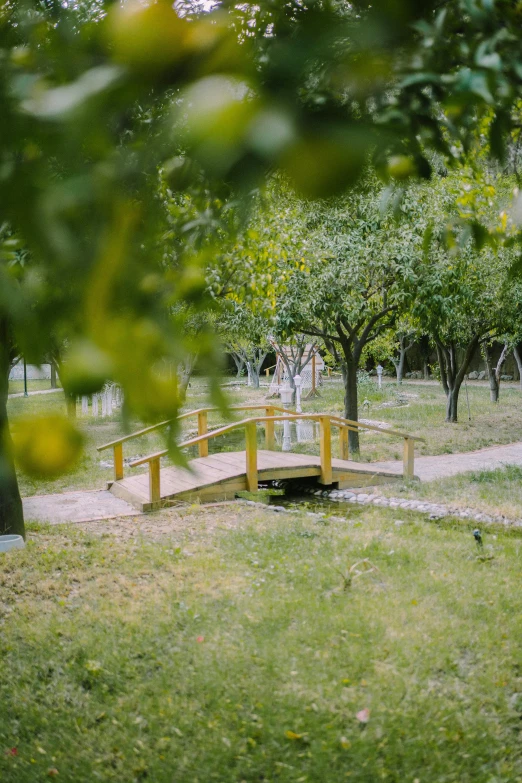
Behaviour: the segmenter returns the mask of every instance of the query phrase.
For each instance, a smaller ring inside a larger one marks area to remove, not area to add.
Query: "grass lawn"
[[[78,526],[30,527],[27,549],[0,556],[0,779],[6,783],[33,783],[53,778],[70,783],[149,780],[158,783],[256,782],[327,783],[334,781],[417,783],[507,783],[522,780],[522,644],[520,575],[521,537],[500,530],[484,539],[487,560],[479,561],[470,526],[454,523],[430,524],[402,511],[400,519],[390,510],[346,507],[328,519],[309,516],[306,508],[292,515],[237,504],[172,510],[149,517]],[[365,558],[373,569],[346,584],[350,567]]]
[[[28,392],[46,390],[51,388],[51,381],[48,379],[38,379],[32,380],[28,379],[27,384]],[[9,380],[9,394],[19,393],[24,392],[24,380]]]

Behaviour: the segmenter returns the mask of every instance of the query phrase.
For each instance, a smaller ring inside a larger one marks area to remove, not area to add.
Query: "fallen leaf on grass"
[[[50,768],[47,773],[49,777],[56,777],[59,773],[57,769],[55,768]]]
[[[198,636],[196,640],[198,643],[202,643],[204,640],[204,636]]]
[[[14,757],[18,755],[18,750],[16,747],[12,747],[12,748],[6,750],[5,752],[5,756],[10,757]]]
[[[290,740],[293,741],[297,741],[308,742],[308,738],[306,733],[296,733],[288,729],[285,733],[285,737]]]
[[[370,716],[370,710],[367,708],[365,708],[356,713],[356,717],[359,722],[365,724],[369,722]]]

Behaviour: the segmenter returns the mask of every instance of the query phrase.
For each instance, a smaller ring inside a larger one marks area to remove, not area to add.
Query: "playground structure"
[[[208,430],[208,413],[217,408],[204,408],[188,412],[178,417],[178,421],[196,417],[198,435],[176,445],[181,450],[197,445],[198,457],[189,461],[187,467],[161,465],[161,460],[169,456],[167,449],[139,458],[129,464],[131,468],[147,465],[148,471],[124,477],[123,443],[169,426],[172,422],[165,421],[100,446],[98,452],[112,447],[114,460],[114,479],[108,484],[112,493],[126,500],[142,511],[149,511],[181,501],[214,501],[232,498],[241,490],[257,491],[259,481],[271,481],[300,478],[307,478],[324,488],[333,486],[340,488],[369,486],[414,478],[414,442],[419,439],[407,434],[347,420],[338,416],[326,414],[297,414],[275,405],[233,406],[234,411],[262,411],[264,415],[257,415]],[[348,434],[349,430],[375,430],[389,436],[404,439],[403,473],[395,473],[364,463],[349,461]],[[318,422],[320,435],[320,456],[275,451],[275,423],[291,421]],[[209,441],[239,430],[245,433],[245,451],[226,451],[209,454]],[[339,431],[339,459],[332,458],[332,428]],[[264,450],[258,447],[257,426],[263,425],[265,438]]]
[[[306,344],[297,368],[297,352],[295,346],[284,346],[280,350],[273,344],[277,357],[273,378],[270,384],[268,396],[279,396],[281,388],[291,382],[289,368],[295,367],[294,373],[299,372],[301,379],[301,388],[305,399],[318,396],[318,388],[322,383],[322,373],[325,367],[325,363],[318,350],[317,344]]]

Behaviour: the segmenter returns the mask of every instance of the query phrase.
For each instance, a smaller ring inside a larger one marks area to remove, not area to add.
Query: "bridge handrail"
[[[102,451],[162,428],[170,424],[175,419],[169,419],[139,430],[97,447],[97,451]],[[425,439],[415,436],[415,437],[398,431],[387,429],[383,429],[370,424],[353,421],[340,416],[330,415],[331,420],[335,419],[343,422],[348,426],[356,430],[363,429],[377,431],[383,433],[400,437],[407,437],[421,441]],[[289,411],[283,407],[275,405],[266,405],[262,404],[250,405],[243,405],[231,406],[229,410],[269,410],[279,411],[286,414],[294,414],[295,412]],[[198,416],[220,410],[218,407],[205,407],[186,412],[178,416],[176,420],[180,421],[193,416]],[[302,413],[297,415],[301,418],[313,418],[323,414],[304,414]]]
[[[97,451],[102,451],[109,448],[113,448],[114,480],[117,481],[124,478],[123,447],[123,443],[150,433],[169,425],[175,420],[170,419],[158,423],[121,437],[115,440],[97,447]],[[207,431],[208,413],[220,410],[218,407],[205,407],[186,412],[177,417],[177,422],[197,415],[198,423],[198,433],[202,434]],[[285,411],[281,406],[261,404],[250,405],[247,404],[243,405],[231,406],[228,410],[248,410]],[[203,441],[199,448],[199,456],[208,456],[208,448]],[[267,433],[267,444],[273,439],[273,433]]]
[[[137,438],[171,424],[176,419],[169,419],[123,436],[115,440],[97,447],[97,451],[102,451],[124,442]],[[230,406],[228,410],[258,410],[269,408],[275,410],[282,411],[286,410],[283,407],[274,405],[257,404],[255,405],[244,405]],[[176,417],[177,422],[190,417],[220,410],[218,407],[206,407],[189,411]]]
[[[189,439],[178,445],[180,449],[205,443],[205,455],[208,455],[208,441],[219,436],[244,427],[246,439],[246,465],[247,487],[253,492],[257,487],[257,423],[264,423],[267,440],[273,441],[273,426],[276,421],[303,420],[318,420],[320,425],[320,451],[321,469],[320,482],[324,484],[332,484],[331,425],[340,429],[340,451],[342,459],[348,459],[348,431],[356,431],[365,427],[357,422],[353,422],[342,417],[328,414],[305,414],[285,411],[285,415],[275,416],[261,416],[251,417],[216,428]],[[160,485],[160,460],[169,453],[167,448],[130,462],[130,467],[137,467],[149,463],[149,490],[151,503],[159,503],[161,498]],[[414,479],[414,441],[424,439],[391,430],[382,430],[372,425],[366,425],[367,428],[404,439],[403,474],[405,479]]]
[[[383,430],[377,427],[370,425],[353,426],[355,422],[336,416],[328,414],[300,414],[288,411],[285,415],[277,416],[252,417],[228,424],[178,444],[178,449],[187,448],[242,427],[251,422],[259,423],[270,422],[283,422],[288,419],[299,420],[305,419],[319,421],[323,418],[328,417],[333,425],[351,431],[357,431],[361,429],[368,429],[414,441],[424,441],[423,438],[392,430]],[[169,450],[165,449],[140,458],[130,463],[130,467],[137,467],[147,463],[152,459],[160,458],[168,455]]]

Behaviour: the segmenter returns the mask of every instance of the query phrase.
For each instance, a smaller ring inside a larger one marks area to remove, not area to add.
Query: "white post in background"
[[[92,397],[92,415],[95,417],[99,416],[98,415],[98,394],[94,394]]]
[[[379,389],[382,388],[382,381],[383,367],[379,364],[376,369],[378,378],[378,385]]]
[[[282,404],[285,409],[290,409],[292,403],[293,391],[291,387],[287,384],[281,388],[280,395]],[[283,423],[283,438],[282,451],[291,451],[291,444],[290,421],[286,419]]]
[[[107,415],[111,417],[113,410],[113,387],[111,386],[110,385],[107,391]]]
[[[102,402],[101,409],[101,413],[102,417],[108,416],[107,415],[107,396],[105,392],[102,392],[101,397],[101,404]]]
[[[82,409],[82,415],[88,416],[89,408],[89,404],[88,397],[84,395],[81,399],[82,401],[82,406],[81,411]]]
[[[247,361],[246,363],[248,378],[247,382],[247,386],[252,386],[251,366],[250,364],[251,363]]]
[[[296,413],[302,413],[301,400],[301,389],[302,381],[301,376],[298,374],[294,376],[295,391],[296,397]]]

